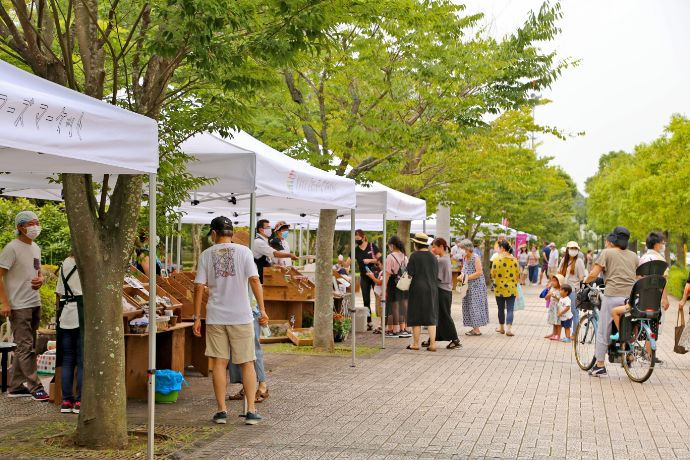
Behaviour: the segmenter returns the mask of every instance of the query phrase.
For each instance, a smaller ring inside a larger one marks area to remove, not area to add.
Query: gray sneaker
[[[245,416],[245,424],[248,425],[255,425],[259,423],[263,420],[263,416],[262,418],[258,413],[254,412],[247,412]]]
[[[227,412],[225,411],[221,411],[214,414],[213,419],[212,419],[214,423],[219,424],[226,424],[227,422]]]

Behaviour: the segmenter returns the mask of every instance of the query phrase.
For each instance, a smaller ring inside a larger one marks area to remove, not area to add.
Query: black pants
[[[506,324],[512,325],[513,321],[514,311],[514,306],[516,298],[515,296],[506,297],[502,297],[496,296],[496,300],[498,307],[498,312],[499,324],[502,325]],[[507,324],[506,321],[506,309],[507,311]]]
[[[439,308],[436,335],[436,341],[453,341],[458,340],[458,334],[453,320],[451,314],[452,292],[439,288],[438,290]]]
[[[371,323],[371,291],[374,287],[374,283],[369,277],[364,274],[361,274],[360,279],[360,287],[362,294],[363,301],[364,307],[366,307],[369,311],[367,319],[367,323]]]

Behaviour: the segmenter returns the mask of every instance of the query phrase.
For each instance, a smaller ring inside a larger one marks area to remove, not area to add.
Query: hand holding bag
[[[684,345],[685,340],[683,340],[683,333],[685,329],[685,323],[684,312],[682,308],[678,308],[677,324],[675,330],[675,343],[673,351],[679,354],[684,354],[688,352]],[[683,343],[683,345],[680,344]]]
[[[468,286],[467,275],[462,275],[458,278],[457,282],[456,289],[455,289],[458,295],[458,302],[462,302],[467,293],[469,285]]]

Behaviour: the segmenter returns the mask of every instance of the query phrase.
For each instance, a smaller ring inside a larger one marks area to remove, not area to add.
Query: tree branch
[[[99,215],[102,219],[104,217],[106,210],[106,205],[108,194],[108,190],[109,186],[108,184],[110,175],[106,174],[103,177],[99,209]]]

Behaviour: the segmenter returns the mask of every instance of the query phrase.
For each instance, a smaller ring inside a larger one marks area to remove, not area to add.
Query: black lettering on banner
[[[56,118],[57,126],[57,132],[61,134],[61,130],[62,124],[64,120],[67,115],[66,107],[63,107],[61,112],[59,116]]]
[[[44,104],[40,104],[39,109],[40,107],[40,112],[36,114],[35,119],[36,128],[40,130],[39,125],[41,120],[45,114],[48,109],[48,105]]]
[[[18,116],[14,123],[14,126],[17,127],[21,125],[23,128],[24,124],[23,117],[29,107],[30,107],[34,104],[34,100],[33,98],[31,99],[24,99],[23,103],[25,107],[22,111]]]
[[[85,112],[79,112],[72,110],[66,106],[61,107],[60,111],[52,110],[53,114],[50,114],[50,106],[45,103],[41,103],[40,98],[29,97],[13,100],[13,96],[4,93],[0,93],[0,123],[12,123],[14,127],[19,129],[28,127],[25,121],[30,120],[29,126],[34,125],[36,130],[40,130],[42,125],[54,123],[53,127],[58,135],[62,135],[68,138],[83,140],[82,131],[84,127]],[[13,114],[12,116],[6,115],[3,119],[3,114]]]
[[[4,94],[0,94],[0,110],[2,109],[7,102],[8,98],[8,96]]]

